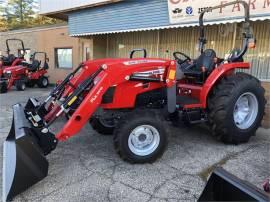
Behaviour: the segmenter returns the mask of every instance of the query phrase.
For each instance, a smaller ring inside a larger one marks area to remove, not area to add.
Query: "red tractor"
[[[152,163],[164,153],[168,140],[164,124],[165,120],[175,121],[181,119],[187,123],[192,124],[205,122],[211,126],[213,133],[217,138],[225,143],[239,144],[248,141],[256,132],[263,118],[266,101],[264,95],[264,91],[259,80],[245,73],[238,73],[236,69],[250,69],[250,63],[243,61],[243,57],[249,48],[254,48],[255,44],[249,21],[249,5],[243,1],[237,1],[245,6],[245,20],[243,30],[243,46],[241,50],[235,51],[226,59],[219,58],[213,49],[205,49],[206,39],[204,34],[203,17],[207,10],[200,15],[200,35],[199,39],[200,51],[200,56],[193,60],[185,54],[178,52],[174,53],[175,60],[146,58],[146,50],[142,49],[132,51],[128,59],[103,59],[84,62],[52,90],[46,100],[41,102],[33,98],[29,99],[26,105],[18,104],[13,106],[14,116],[12,126],[4,145],[3,199],[10,199],[48,175],[48,163],[45,156],[55,149],[59,141],[64,141],[77,134],[88,121],[101,133],[113,133],[113,140],[116,151],[122,159],[131,163]],[[50,128],[60,116],[68,117],[67,123],[54,135]],[[133,58],[134,53],[138,51],[144,51],[144,58]],[[222,5],[223,6],[232,5],[234,2]],[[211,8],[217,10],[220,6]]]
[[[3,70],[7,67],[16,66],[16,65],[20,65],[23,60],[24,62],[25,49],[23,41],[19,39],[7,39],[6,42],[6,48],[7,56],[1,55],[0,56],[0,76],[1,78],[3,74]],[[18,56],[15,56],[15,55],[11,53],[9,41],[10,42],[12,41],[16,41],[20,42],[21,46],[22,47],[17,50],[18,52]]]
[[[23,61],[19,65],[8,67],[7,67],[3,70],[3,74],[1,78],[0,79],[0,93],[6,93],[13,86],[15,86],[17,90],[22,91],[24,91],[26,87],[32,87],[36,84],[41,88],[45,88],[49,85],[49,81],[47,76],[45,76],[49,67],[48,65],[48,61],[47,54],[44,52],[35,52],[31,57],[30,59],[31,63],[30,63]],[[41,68],[41,60],[37,60],[36,57],[38,55],[42,55],[44,58],[43,66]]]

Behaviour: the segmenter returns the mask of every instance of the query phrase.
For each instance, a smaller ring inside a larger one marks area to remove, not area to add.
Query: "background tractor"
[[[24,91],[26,87],[32,87],[36,84],[41,88],[45,88],[49,85],[49,81],[47,76],[45,76],[49,67],[48,65],[48,61],[47,54],[44,52],[35,52],[30,58],[30,63],[23,61],[18,65],[13,66],[4,68],[2,77],[0,79],[0,93],[5,93],[13,86],[15,86],[17,90],[22,91]],[[41,54],[43,61],[37,59],[37,58]]]
[[[169,139],[166,130],[165,120],[177,121],[182,119],[187,124],[207,123],[211,126],[213,134],[220,140],[226,143],[239,144],[248,141],[256,132],[263,118],[265,105],[264,91],[259,80],[245,73],[238,73],[237,69],[250,69],[250,63],[244,62],[243,57],[249,48],[255,48],[255,41],[249,24],[249,5],[243,1],[238,1],[211,8],[215,9],[241,2],[245,9],[245,21],[243,25],[243,45],[240,50],[232,50],[230,56],[226,58],[219,58],[213,49],[205,49],[206,39],[204,33],[203,16],[207,10],[201,13],[199,21],[200,28],[199,44],[200,56],[194,60],[182,53],[175,51],[173,60],[154,58],[147,58],[146,49],[139,49],[131,51],[130,58],[118,59],[103,59],[84,62],[55,87],[44,101],[40,102],[34,98],[30,98],[25,106],[17,104],[12,107],[14,115],[12,126],[4,145],[3,199],[10,199],[48,175],[48,163],[45,156],[55,149],[59,141],[64,141],[77,134],[88,121],[100,132],[107,133],[113,133],[115,150],[123,160],[133,163],[151,163],[163,155]],[[67,121],[59,131],[52,131],[51,126],[61,116],[68,117]],[[134,53],[140,51],[144,52],[144,58],[133,58]]]
[[[7,39],[6,42],[6,48],[7,56],[1,55],[0,56],[0,76],[1,78],[3,74],[3,70],[7,67],[14,66],[21,64],[21,62],[25,60],[24,57],[25,53],[25,49],[23,41],[19,39]],[[9,43],[12,41],[15,42],[13,41],[19,42],[20,46],[20,47],[16,49],[17,55],[16,57],[12,52],[11,54],[10,45]]]

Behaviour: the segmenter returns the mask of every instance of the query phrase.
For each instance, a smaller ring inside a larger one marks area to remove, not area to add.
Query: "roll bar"
[[[7,51],[8,55],[10,54],[9,41],[17,41],[21,42],[22,49],[25,55],[25,49],[23,41],[20,39],[13,38],[11,39],[7,39],[6,42]]]
[[[248,48],[249,42],[249,41],[253,39],[254,41],[252,42],[256,43],[253,37],[252,31],[250,27],[250,12],[248,3],[242,0],[237,0],[239,1],[235,1],[227,3],[207,9],[202,12],[199,17],[199,26],[200,30],[199,47],[201,53],[203,52],[205,44],[207,43],[207,41],[205,37],[204,24],[203,20],[204,16],[205,13],[210,11],[239,3],[240,4],[244,7],[245,13],[245,20],[243,26],[243,36],[244,36],[242,48],[240,52],[237,56],[235,56],[233,60],[236,60],[243,56],[246,52]]]

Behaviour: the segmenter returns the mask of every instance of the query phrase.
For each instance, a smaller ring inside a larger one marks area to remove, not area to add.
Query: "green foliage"
[[[8,0],[7,5],[3,7],[0,6],[0,14],[2,14],[2,18],[0,15],[0,31],[3,31],[16,29],[27,28],[44,25],[54,24],[62,22],[61,20],[58,20],[38,15],[38,0]]]

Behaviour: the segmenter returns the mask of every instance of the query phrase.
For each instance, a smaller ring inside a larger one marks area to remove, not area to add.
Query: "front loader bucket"
[[[42,151],[37,143],[37,138],[32,134],[30,124],[26,118],[24,112],[23,107],[19,104],[13,106],[13,120],[11,129],[5,142],[4,143],[3,166],[3,192],[2,196],[4,201],[10,200],[16,195],[22,192],[34,184],[46,177],[48,172],[48,162],[45,157]]]
[[[212,174],[211,175],[198,201],[261,201],[259,202],[266,201],[264,202],[269,201],[268,195],[253,185],[247,182],[240,179],[221,168],[216,168]]]

